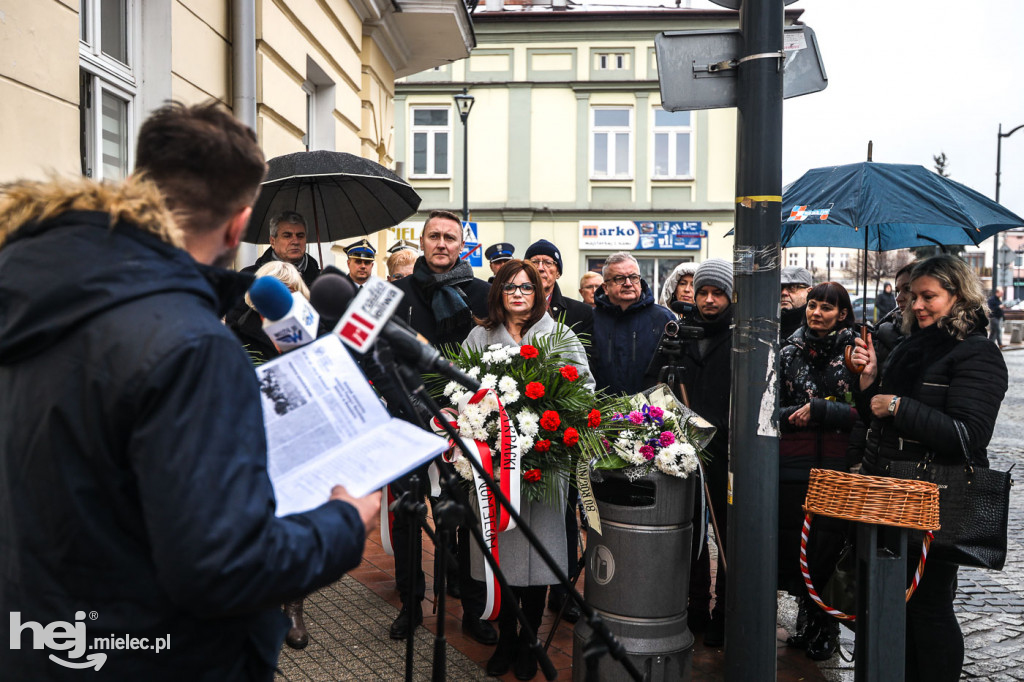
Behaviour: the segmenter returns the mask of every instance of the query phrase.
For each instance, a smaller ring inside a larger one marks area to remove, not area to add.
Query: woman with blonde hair
[[[987,448],[1008,383],[1007,369],[1000,350],[987,340],[985,300],[978,277],[962,260],[946,254],[916,263],[910,274],[910,307],[903,316],[905,339],[894,348],[881,368],[871,340],[856,339],[854,362],[865,367],[855,388],[858,412],[870,422],[862,468],[868,475],[888,475],[890,461],[919,461],[931,454],[937,464],[962,464],[966,456],[974,467],[988,467]],[[908,682],[959,680],[963,664],[964,640],[953,607],[957,589],[958,566],[931,556],[915,595],[907,602],[905,678]],[[907,563],[911,572],[918,560],[916,547],[909,549]]]

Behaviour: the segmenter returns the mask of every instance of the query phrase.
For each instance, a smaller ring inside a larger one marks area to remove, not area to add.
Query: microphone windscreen
[[[676,300],[670,302],[669,307],[675,313],[682,315],[691,315],[696,309],[694,304]]]
[[[310,302],[314,309],[320,314],[323,325],[329,329],[333,329],[355,296],[355,288],[346,277],[332,273],[325,273],[316,278],[310,290]]]
[[[249,289],[249,295],[254,308],[265,318],[272,321],[280,320],[287,315],[293,304],[292,294],[286,285],[273,276],[264,276],[256,279]]]

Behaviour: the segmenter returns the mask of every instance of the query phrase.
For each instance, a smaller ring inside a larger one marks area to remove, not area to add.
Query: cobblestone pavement
[[[965,639],[965,663],[962,679],[998,682],[1024,679],[1024,535],[1024,490],[1021,483],[1024,478],[1024,352],[1018,347],[1005,350],[1004,355],[1009,371],[1009,389],[1001,408],[993,438],[989,447],[989,456],[992,467],[1004,470],[1015,464],[1015,485],[1011,492],[1008,534],[1008,556],[1004,569],[998,572],[964,567],[959,571],[959,588],[955,606]],[[835,658],[820,665],[828,680],[853,681],[854,664]],[[846,652],[852,651],[854,642],[852,634],[844,628],[841,643]]]

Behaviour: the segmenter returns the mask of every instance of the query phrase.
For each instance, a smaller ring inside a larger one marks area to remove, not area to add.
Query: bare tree
[[[866,260],[868,279],[874,282],[874,294],[877,295],[883,281],[892,281],[897,271],[904,265],[914,260],[914,255],[908,248],[892,251],[868,251]],[[864,250],[858,250],[854,258],[849,264],[846,273],[858,283],[862,282],[865,264],[865,254]]]

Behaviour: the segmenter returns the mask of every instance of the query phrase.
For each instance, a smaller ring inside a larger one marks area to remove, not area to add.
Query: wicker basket
[[[938,487],[932,482],[862,475],[830,470],[812,469],[804,508],[805,512],[865,523],[888,525],[924,530],[935,530],[940,528]]]

